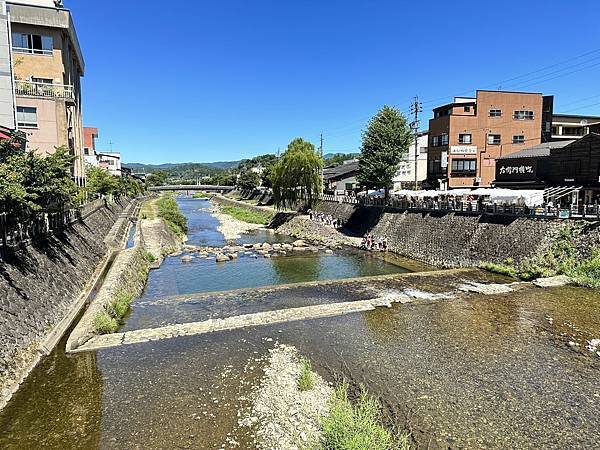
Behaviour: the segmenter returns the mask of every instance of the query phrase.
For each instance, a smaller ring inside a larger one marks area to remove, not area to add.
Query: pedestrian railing
[[[7,213],[0,213],[0,245],[2,248],[13,247],[21,243],[26,242],[32,239],[48,235],[65,228],[77,221],[84,219],[92,213],[107,204],[105,199],[98,199],[87,203],[79,207],[55,212],[43,212],[30,215],[26,221]]]
[[[391,198],[386,200],[380,197],[356,197],[325,194],[321,196],[321,200],[346,204],[423,212],[431,212],[435,211],[480,214],[492,214],[535,217],[537,218],[592,219],[600,220],[600,205],[576,205],[566,208],[561,208],[548,206],[542,207],[530,207],[522,205],[488,204],[475,201],[435,201],[431,200],[413,201],[405,199]]]

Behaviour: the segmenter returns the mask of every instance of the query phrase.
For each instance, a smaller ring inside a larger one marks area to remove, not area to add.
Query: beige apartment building
[[[496,158],[545,142],[549,142],[551,137],[553,97],[536,93],[493,91],[479,90],[474,98],[458,97],[451,103],[433,109],[434,115],[429,124],[428,165],[428,183],[441,189],[477,186],[489,186],[494,181],[496,173]]]
[[[84,74],[84,62],[71,13],[52,0],[19,0],[7,3],[11,35],[11,49],[16,105],[17,128],[27,134],[28,148],[34,149],[44,156],[53,153],[56,147],[65,146],[77,157],[73,169],[73,177],[80,186],[85,184],[84,142],[82,120],[80,79]]]

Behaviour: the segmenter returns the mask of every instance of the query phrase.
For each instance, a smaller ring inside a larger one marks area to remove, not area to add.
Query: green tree
[[[166,184],[167,178],[167,174],[163,171],[157,171],[150,173],[146,178],[146,185],[149,187],[158,186],[162,186]]]
[[[290,144],[280,160],[275,166],[273,172],[273,189],[275,205],[280,209],[287,208],[295,208],[301,204],[311,209],[318,202],[319,196],[322,191],[322,182],[321,173],[323,165],[321,157],[317,153],[313,144],[297,137]]]
[[[244,191],[253,190],[260,186],[261,182],[261,176],[257,173],[251,170],[247,170],[240,175],[237,180],[237,185],[238,189]]]
[[[62,209],[73,201],[77,193],[78,189],[71,176],[71,168],[75,158],[64,148],[57,148],[54,154],[43,158],[32,151],[24,152],[12,145],[11,141],[0,141],[0,152],[2,156],[0,164],[0,210],[11,214],[21,219],[25,219],[31,214],[41,210],[49,211]]]
[[[411,132],[407,124],[406,119],[397,109],[385,105],[370,121],[366,130],[363,135],[361,153],[359,157],[359,167],[358,180],[361,185],[368,189],[385,189],[385,194],[387,199],[389,188],[392,184],[392,180],[398,169],[402,156],[408,151],[411,140]]]
[[[112,194],[119,192],[119,182],[118,178],[113,176],[107,171],[101,168],[89,166],[87,170],[87,180],[86,187],[89,193],[96,196]]]

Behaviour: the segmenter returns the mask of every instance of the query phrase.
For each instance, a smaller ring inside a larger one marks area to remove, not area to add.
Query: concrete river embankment
[[[134,302],[115,346],[68,355],[64,351],[66,339],[36,369],[0,415],[0,448],[255,448],[255,431],[241,420],[253,404],[253,391],[261,382],[270,350],[278,343],[296,347],[327,382],[342,376],[355,384],[362,383],[383,402],[386,424],[411,431],[414,442],[423,447],[547,448],[594,447],[600,438],[596,417],[600,402],[597,386],[600,358],[586,346],[600,335],[600,292],[569,286],[543,290],[526,283],[482,293],[480,287],[508,281],[474,269],[433,272],[411,261],[349,249],[293,253],[267,258],[250,249],[225,264],[191,251],[165,260],[159,269],[151,271],[145,291]],[[206,200],[178,199],[181,208],[189,220],[189,245],[219,247],[226,245]],[[237,244],[286,243],[294,239],[261,230],[242,235]],[[230,324],[239,320],[243,323],[213,328],[201,333],[180,333],[176,330],[201,324]],[[122,346],[126,333],[142,333],[153,329],[156,335]],[[254,321],[261,314],[289,319]]]

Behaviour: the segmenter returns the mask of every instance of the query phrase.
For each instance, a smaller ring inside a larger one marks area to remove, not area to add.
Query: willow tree
[[[359,167],[358,180],[361,185],[368,189],[384,189],[387,198],[389,188],[392,184],[392,180],[398,170],[401,159],[408,151],[411,141],[411,131],[404,116],[396,109],[385,105],[370,121],[366,130],[363,135],[361,151],[359,158]]]
[[[297,137],[289,144],[287,149],[273,169],[272,180],[275,205],[278,209],[293,208],[300,206],[311,208],[316,204],[322,191],[322,159],[317,153],[313,144]]]

